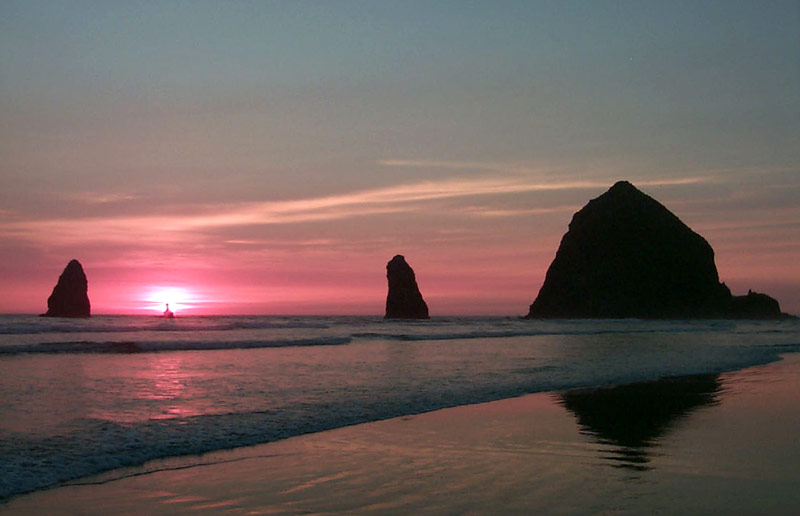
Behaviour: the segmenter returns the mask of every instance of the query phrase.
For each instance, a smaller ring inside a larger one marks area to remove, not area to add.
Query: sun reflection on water
[[[176,354],[159,354],[153,356],[149,363],[148,373],[150,382],[142,383],[137,396],[140,400],[144,400],[151,411],[150,418],[156,419],[182,418],[202,414],[201,410],[192,408],[192,399],[195,393],[189,388],[191,377],[181,356]]]
[[[185,379],[180,369],[181,364],[181,360],[173,355],[156,361],[158,368],[153,370],[153,375],[152,390],[145,395],[143,398],[157,400],[168,400],[177,398],[185,388]]]

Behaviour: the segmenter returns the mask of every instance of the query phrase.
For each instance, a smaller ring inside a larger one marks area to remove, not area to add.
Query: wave
[[[653,333],[676,333],[694,331],[687,329],[657,330],[626,330],[596,329],[592,330],[566,330],[558,331],[536,330],[484,330],[447,333],[399,333],[361,332],[346,336],[317,336],[302,338],[261,338],[242,340],[143,340],[95,341],[91,340],[46,342],[0,346],[0,355],[37,354],[104,353],[136,353],[178,351],[196,351],[271,348],[348,345],[355,340],[364,341],[378,341],[383,340],[412,342],[486,339],[570,335],[589,335]]]
[[[777,322],[705,321],[577,320],[569,321],[528,321],[516,319],[454,318],[427,321],[423,325],[415,321],[384,321],[375,317],[194,317],[173,321],[147,317],[123,317],[109,316],[92,320],[43,322],[33,317],[0,325],[0,334],[6,335],[0,342],[0,356],[28,353],[136,353],[170,351],[240,349],[343,345],[356,341],[390,341],[411,342],[563,336],[642,335],[757,335],[760,341],[780,340],[784,334],[797,332],[798,324]]]
[[[320,338],[237,341],[151,341],[147,342],[121,341],[100,342],[84,341],[58,342],[28,344],[0,347],[0,355],[14,355],[28,353],[131,353],[173,351],[214,350],[269,348],[322,346],[348,345],[352,339],[348,337],[320,337]]]
[[[649,330],[617,329],[557,330],[520,329],[516,330],[484,330],[447,333],[383,333],[371,332],[355,333],[351,336],[355,339],[395,340],[402,341],[412,341],[474,339],[520,337],[530,336],[567,335],[593,335],[616,334],[659,333],[671,333],[694,332],[698,330],[685,328],[686,329],[655,329]]]
[[[609,333],[631,333],[694,332],[698,331],[769,332],[797,331],[796,321],[777,322],[769,321],[767,327],[762,326],[762,321],[705,320],[689,321],[659,321],[630,319],[612,320],[526,320],[518,318],[484,317],[442,317],[424,321],[387,320],[374,316],[191,316],[166,319],[155,316],[96,316],[86,319],[65,319],[2,315],[0,319],[0,335],[87,334],[110,333],[153,333],[157,334],[215,332],[303,330],[345,334],[351,333],[354,338],[379,338],[411,341],[571,334],[582,335]]]
[[[191,332],[248,330],[313,329],[323,330],[330,328],[327,323],[308,320],[281,320],[275,321],[270,318],[234,319],[215,317],[191,317],[171,319],[165,319],[161,317],[100,317],[85,319],[49,319],[27,318],[23,321],[14,321],[0,325],[0,335],[15,335],[61,333],[117,333],[140,332]]]

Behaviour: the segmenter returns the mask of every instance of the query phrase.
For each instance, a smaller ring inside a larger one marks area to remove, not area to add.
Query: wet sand
[[[800,355],[789,355],[781,362],[731,373],[665,380],[611,388],[534,395],[344,428],[263,445],[195,457],[154,461],[143,467],[116,471],[69,485],[18,497],[0,507],[0,514],[480,514],[800,514]]]

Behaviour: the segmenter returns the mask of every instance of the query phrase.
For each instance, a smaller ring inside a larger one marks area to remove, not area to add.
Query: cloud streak
[[[380,165],[390,167],[415,168],[436,168],[462,170],[468,169],[490,171],[507,171],[516,169],[521,167],[503,162],[456,161],[424,160],[413,160],[391,159],[389,160],[380,160],[376,163]]]
[[[607,182],[585,181],[543,182],[528,177],[456,178],[436,181],[432,180],[335,195],[295,200],[200,206],[195,213],[176,215],[116,216],[85,218],[25,221],[18,219],[0,223],[0,233],[3,237],[52,243],[105,242],[128,243],[143,239],[150,243],[164,242],[175,243],[194,241],[205,231],[219,228],[332,221],[355,217],[394,214],[420,209],[423,203],[438,200],[498,196],[513,194],[578,189],[601,189],[608,186]],[[691,177],[676,179],[641,181],[636,184],[647,186],[691,184],[709,180],[707,178]],[[487,217],[540,212],[535,208],[510,214],[503,210],[485,211]]]
[[[118,193],[120,194],[110,193],[103,194],[99,193],[83,192],[64,196],[67,200],[84,203],[85,204],[110,204],[126,202],[139,199],[142,197],[138,195]]]

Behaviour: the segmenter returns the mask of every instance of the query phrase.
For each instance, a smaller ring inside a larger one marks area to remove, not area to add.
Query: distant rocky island
[[[84,317],[90,317],[90,302],[88,296],[88,282],[82,266],[78,260],[73,259],[67,264],[47,301],[48,311],[41,316],[50,317],[69,317],[73,318]]]
[[[408,264],[403,255],[395,255],[388,263],[386,267],[387,271],[388,289],[386,304],[385,319],[429,319],[428,308],[419,290],[413,269]]]
[[[719,281],[713,250],[706,240],[692,230],[664,206],[626,181],[620,181],[575,213],[546,274],[545,280],[526,317],[532,318],[743,318],[761,319],[792,317],[781,312],[778,302],[766,294],[750,292],[745,296],[733,296],[727,286]]]

